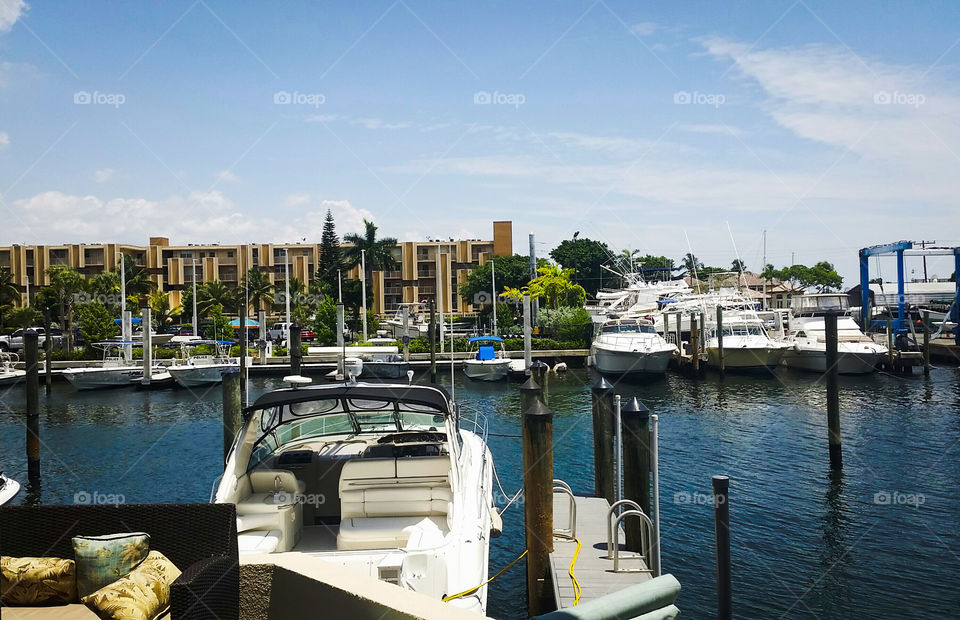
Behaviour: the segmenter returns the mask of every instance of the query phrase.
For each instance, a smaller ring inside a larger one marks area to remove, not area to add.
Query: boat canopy
[[[486,341],[498,342],[503,343],[502,338],[495,336],[480,336],[474,337],[469,338],[468,342],[471,343]]]
[[[185,347],[189,346],[210,345],[233,345],[232,341],[207,339],[205,340],[197,339],[199,340],[192,340],[182,341],[178,343]]]
[[[255,319],[249,318],[245,318],[245,327],[248,329],[258,328],[260,324]],[[241,319],[238,318],[231,320],[228,324],[230,327],[239,329],[240,325],[240,320]]]
[[[134,324],[138,324],[142,322],[142,318],[131,317],[131,322]],[[114,324],[121,324],[122,322],[122,318],[116,318],[113,320]]]

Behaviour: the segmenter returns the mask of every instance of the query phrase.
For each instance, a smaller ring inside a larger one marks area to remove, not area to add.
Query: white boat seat
[[[431,516],[392,516],[394,517],[350,518],[342,519],[337,539],[337,548],[344,550],[391,548],[404,548],[415,532],[422,529],[439,530],[442,538],[450,531],[445,517]],[[423,520],[429,523],[422,524]]]
[[[242,533],[238,535],[238,552],[242,554],[265,553],[272,553],[278,550],[283,533],[279,530],[254,530]]]
[[[247,538],[246,544],[262,554],[276,551],[288,551],[294,547],[299,540],[302,529],[302,503],[297,499],[304,487],[291,471],[267,469],[250,471],[247,477],[251,492],[236,503],[238,533],[242,532],[238,539],[242,541]],[[275,532],[277,539],[275,543],[269,537],[264,540],[265,532]],[[262,550],[270,547],[269,551]]]

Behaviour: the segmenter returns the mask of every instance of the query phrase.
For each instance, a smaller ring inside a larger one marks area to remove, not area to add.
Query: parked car
[[[288,337],[288,323],[284,322],[279,322],[272,325],[267,332],[267,338],[277,343],[285,342]],[[315,333],[310,327],[303,327],[301,330],[301,341],[311,341],[315,340]]]
[[[306,327],[301,330],[301,341],[309,341],[311,342],[315,340],[315,333],[310,327]]]
[[[18,329],[8,336],[0,336],[0,351],[18,351],[24,348],[23,338],[24,330]],[[55,348],[61,345],[63,338],[62,331],[58,329],[52,328],[51,333],[52,343]],[[44,327],[32,327],[38,334],[38,344],[40,348],[43,348],[46,338]]]
[[[166,332],[172,334],[176,336],[192,336],[194,335],[192,326],[186,325],[172,325],[167,328]]]

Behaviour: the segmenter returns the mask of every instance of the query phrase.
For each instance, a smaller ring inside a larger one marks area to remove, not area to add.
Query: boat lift
[[[957,316],[960,312],[960,247],[941,247],[914,249],[912,242],[904,240],[888,244],[863,248],[859,251],[861,296],[861,316],[864,332],[868,331],[870,326],[868,313],[870,276],[868,262],[869,257],[876,256],[897,255],[898,317],[893,323],[893,330],[896,335],[907,333],[908,327],[905,310],[904,256],[954,256],[954,276],[956,283],[955,299],[951,309],[951,320],[957,323]],[[957,344],[960,344],[960,329],[955,328],[954,333]]]

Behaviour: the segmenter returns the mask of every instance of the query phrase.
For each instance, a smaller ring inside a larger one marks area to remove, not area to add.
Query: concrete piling
[[[923,371],[925,376],[929,376],[931,367],[930,360],[930,335],[929,310],[922,310],[922,317],[923,339],[922,351],[923,355]]]
[[[690,321],[690,348],[693,374],[699,375],[700,368],[699,337],[700,337],[696,317],[691,314]]]
[[[553,593],[550,584],[550,571],[549,555],[553,550],[553,444],[552,440],[553,424],[553,414],[541,401],[535,400],[532,406],[524,412],[522,426],[524,485],[524,509],[527,558],[527,586],[529,615],[535,616],[552,610]]]
[[[141,379],[141,386],[149,387],[152,381],[152,354],[151,309],[149,305],[146,305],[141,308],[142,325],[142,339],[141,343],[142,351],[143,375]]]
[[[840,428],[838,373],[838,344],[837,315],[835,311],[830,311],[824,317],[826,348],[826,371],[827,405],[829,444],[829,455],[831,468],[835,470],[842,469],[842,445]]]
[[[39,407],[39,377],[38,354],[38,333],[32,329],[27,329],[24,334],[24,346],[26,373],[26,447],[28,470],[28,478],[31,484],[39,483],[40,477]]]
[[[592,398],[592,415],[593,427],[595,496],[606,498],[609,503],[614,503],[613,456],[613,445],[614,387],[602,376],[591,388]]]
[[[241,424],[242,416],[241,375],[238,371],[224,373],[222,382],[223,400],[222,422],[223,426],[223,454],[225,459]]]
[[[646,515],[651,516],[650,470],[651,456],[649,418],[650,410],[635,397],[620,409],[623,431],[623,474],[624,498],[637,502]],[[642,552],[642,540],[641,525],[638,519],[627,519],[624,523],[627,549],[636,552]]]
[[[44,342],[45,366],[44,378],[45,380],[45,394],[50,395],[52,388],[52,346],[51,321],[48,313],[44,313],[44,328],[45,338]]]
[[[733,616],[732,611],[732,592],[730,567],[731,563],[730,548],[729,499],[729,477],[715,474],[712,478],[715,530],[717,585],[717,616],[719,620],[731,620]]]

